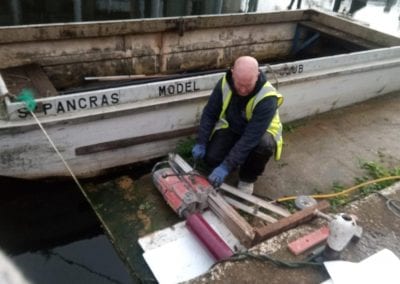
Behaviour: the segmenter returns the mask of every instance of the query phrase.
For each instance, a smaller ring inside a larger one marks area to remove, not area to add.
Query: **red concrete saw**
[[[155,185],[161,193],[166,201],[175,212],[181,217],[186,219],[186,225],[189,229],[207,249],[213,256],[217,260],[226,259],[233,255],[233,252],[225,242],[206,221],[201,214],[208,206],[207,202],[209,194],[215,190],[206,178],[193,169],[177,154],[169,154],[168,161],[160,162],[153,167],[152,174],[152,178]]]

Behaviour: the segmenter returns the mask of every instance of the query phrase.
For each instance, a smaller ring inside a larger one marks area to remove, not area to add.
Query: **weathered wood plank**
[[[277,41],[251,45],[244,42],[241,44],[223,47],[215,49],[194,50],[180,53],[162,54],[160,72],[167,73],[179,72],[183,70],[201,70],[207,67],[213,69],[223,68],[231,66],[233,63],[234,59],[242,55],[251,54],[262,62],[269,61],[278,58],[287,56],[289,54],[292,44],[291,40],[285,41]]]
[[[283,208],[267,202],[255,196],[244,193],[237,189],[224,183],[219,188],[223,190],[241,198],[266,209],[279,215],[285,217],[287,217],[291,215],[289,211]]]
[[[238,239],[244,246],[249,247],[252,243],[252,241],[255,235],[253,228],[241,215],[226,202],[220,194],[216,192],[213,192],[208,195],[208,203],[210,208],[224,223],[229,229]]]
[[[320,202],[314,206],[304,209],[293,214],[291,216],[280,219],[278,222],[266,225],[265,227],[255,228],[255,237],[253,241],[253,245],[257,244],[284,231],[288,230],[295,227],[301,223],[308,221],[315,217],[315,210],[322,210],[326,209],[330,207],[330,205],[328,201],[325,200]]]
[[[191,16],[161,19],[118,20],[114,21],[93,22],[84,24],[80,23],[47,24],[33,25],[27,28],[18,26],[12,27],[0,28],[0,43],[21,42],[56,40],[91,37],[103,37],[127,34],[139,34],[172,31],[179,33],[197,29],[216,28],[223,28],[229,26],[233,26],[240,27],[245,25],[264,24],[288,22],[293,22],[302,20],[306,20],[309,16],[302,11],[281,11],[283,12],[267,13],[238,14],[212,15]]]
[[[45,97],[56,96],[58,93],[54,86],[39,65],[34,64],[27,65],[5,69],[1,71],[8,89],[10,93],[16,95],[20,93],[22,89],[27,88],[32,89],[37,97]]]
[[[257,217],[258,217],[270,223],[273,223],[278,221],[278,220],[264,213],[259,211],[255,206],[248,206],[232,198],[226,196],[222,197],[231,205],[237,208],[238,209]]]
[[[39,97],[48,97],[55,96],[59,93],[57,91],[47,76],[43,71],[39,65],[35,64],[32,64],[25,67],[20,67],[25,69],[27,75],[31,80],[33,85],[38,91],[38,93],[37,93]]]
[[[244,45],[275,43],[282,41],[291,41],[293,38],[296,24],[293,22],[270,24],[267,30],[265,25],[261,25],[234,27],[229,27],[222,29],[208,29],[188,31],[182,37],[175,33],[167,33],[163,34],[162,53],[166,54],[171,53],[179,53],[199,50],[216,49]],[[133,45],[137,42],[132,40]]]

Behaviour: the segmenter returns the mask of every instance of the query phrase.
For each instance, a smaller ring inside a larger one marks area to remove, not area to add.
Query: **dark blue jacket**
[[[277,108],[277,97],[267,97],[261,100],[256,106],[253,112],[253,116],[248,123],[245,117],[245,108],[249,100],[256,95],[266,82],[267,79],[264,73],[260,71],[260,74],[256,83],[255,89],[247,96],[239,96],[234,87],[231,71],[227,71],[227,81],[233,92],[232,97],[226,112],[226,118],[229,124],[230,129],[241,136],[223,162],[232,170],[244,163],[251,150],[255,148],[259,143],[262,137],[272,120]],[[203,111],[200,122],[197,143],[207,145],[211,134],[222,110],[222,89],[221,91],[222,78],[215,87]]]

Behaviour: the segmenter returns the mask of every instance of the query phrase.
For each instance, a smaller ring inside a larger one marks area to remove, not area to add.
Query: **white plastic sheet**
[[[396,284],[400,283],[400,259],[391,251],[387,249],[384,249],[358,263],[356,263],[345,261],[333,261],[323,262],[331,278],[328,280],[323,282],[322,284],[352,284],[356,283],[365,284],[375,284],[379,283],[392,284]]]

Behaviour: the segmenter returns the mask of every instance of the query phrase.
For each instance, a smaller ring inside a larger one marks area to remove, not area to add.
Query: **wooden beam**
[[[291,215],[289,211],[281,207],[277,206],[262,199],[249,194],[247,194],[235,188],[224,183],[219,188],[223,190],[234,195],[252,203],[260,207],[262,207],[274,213],[284,217],[287,217]]]
[[[243,245],[248,248],[251,246],[253,239],[255,235],[253,227],[249,223],[231,206],[227,203],[219,193],[212,191],[208,196],[208,204],[210,208],[222,221],[232,233],[239,241]]]
[[[3,77],[9,91],[12,94],[18,95],[22,89],[27,88],[32,89],[34,93],[36,98],[49,97],[58,95],[58,93],[54,86],[46,74],[38,64],[31,64],[5,69],[1,71]]]
[[[270,223],[273,223],[278,221],[278,220],[270,216],[269,215],[259,211],[257,206],[249,206],[242,203],[234,199],[227,196],[222,197],[231,205],[236,208],[250,214]]]
[[[255,237],[252,245],[255,245],[263,241],[280,233],[295,227],[300,224],[306,222],[310,220],[316,216],[316,210],[322,210],[326,209],[330,207],[330,205],[328,201],[325,200],[320,202],[314,206],[304,209],[295,213],[290,216],[281,219],[277,222],[255,229]]]

